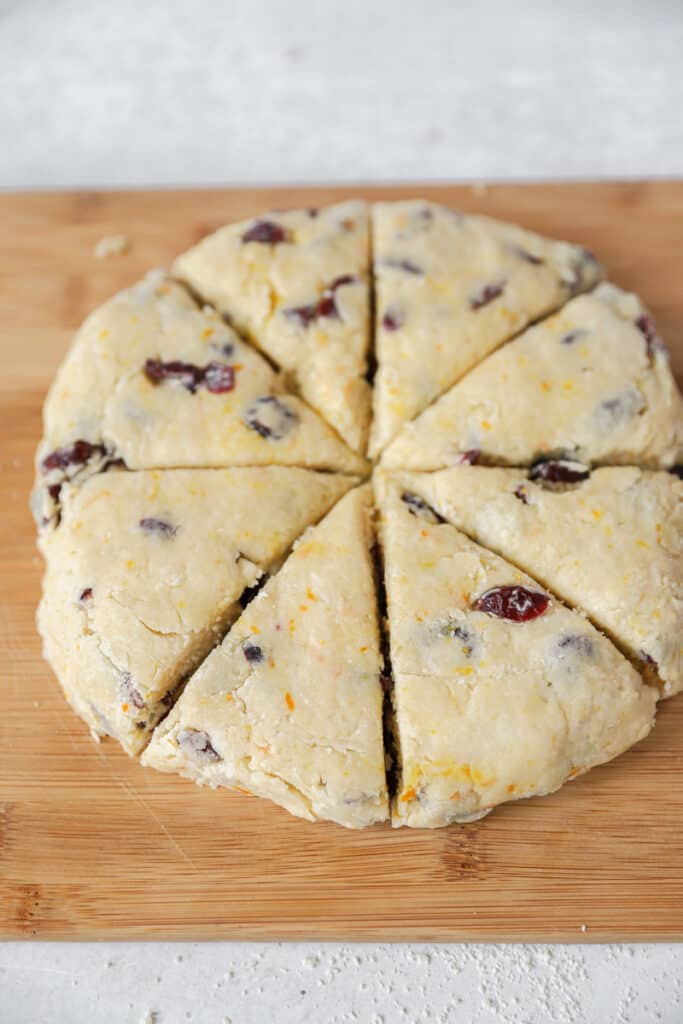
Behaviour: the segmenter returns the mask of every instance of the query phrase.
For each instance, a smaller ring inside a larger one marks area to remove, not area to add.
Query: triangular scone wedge
[[[200,310],[184,288],[157,272],[108,301],[85,321],[55,379],[44,409],[45,435],[37,453],[37,483],[34,504],[38,521],[55,521],[60,487],[64,479],[83,478],[119,458],[132,469],[280,464],[347,472],[364,472],[364,460],[346,446],[327,423],[297,397],[285,392],[281,379],[258,351],[239,339],[214,310]]]
[[[673,474],[622,467],[600,468],[589,473],[571,464],[546,462],[527,472],[464,466],[424,475],[404,474],[409,484],[447,519],[478,541],[519,565],[568,603],[581,609],[661,686],[662,696],[671,696],[683,688],[683,482]]]
[[[239,597],[282,557],[305,528],[320,519],[355,479],[291,468],[270,467],[217,470],[177,470],[130,473],[119,471],[91,477],[78,487],[66,486],[61,528],[45,536],[42,543],[47,565],[38,620],[46,654],[73,709],[88,723],[94,736],[113,735],[131,755],[141,750],[154,726],[168,709],[181,682],[220,639],[240,611]]]
[[[382,726],[381,664],[373,569],[370,553],[370,489],[368,484],[347,494],[319,525],[306,533],[284,565],[249,605],[225,639],[196,672],[169,717],[158,726],[142,762],[164,771],[177,771],[203,784],[237,787],[268,798],[308,820],[331,820],[351,828],[360,828],[388,818]]]
[[[399,768],[392,818],[394,826],[433,827],[478,819],[502,802],[552,792],[572,778],[612,758],[643,738],[653,725],[656,693],[609,641],[581,616],[549,596],[538,584],[503,559],[477,545],[435,515],[421,498],[390,483],[385,489],[381,522],[393,680],[394,738]]]
[[[653,321],[635,295],[626,293],[610,284],[601,284],[593,293],[575,298],[556,314],[533,327],[491,355],[401,431],[383,454],[383,464],[389,467],[432,470],[472,459],[507,465],[529,465],[540,458],[564,457],[590,464],[615,463],[667,468],[683,460],[683,402],[671,371],[668,352],[656,336]]]
[[[373,243],[376,286],[376,345],[377,371],[374,384],[374,416],[369,449],[373,459],[396,436],[403,424],[417,416],[437,397],[497,347],[537,319],[558,308],[569,297],[594,285],[602,272],[594,258],[583,249],[565,242],[551,241],[517,227],[482,217],[470,216],[421,200],[376,204],[373,209]]]
[[[363,202],[349,201],[320,209],[277,211],[258,219],[228,225],[204,239],[177,259],[173,271],[216,308],[291,377],[302,396],[331,424],[354,451],[365,452],[370,414],[370,389],[366,377],[370,333],[369,264],[369,231],[367,207]]]

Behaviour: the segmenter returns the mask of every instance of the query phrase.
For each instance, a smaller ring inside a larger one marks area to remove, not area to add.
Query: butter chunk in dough
[[[390,483],[383,488],[381,536],[384,555],[394,692],[395,736],[400,762],[397,792],[392,811],[393,824],[424,828],[475,820],[502,802],[552,792],[574,777],[616,756],[646,735],[653,724],[656,694],[612,644],[580,615],[548,596],[538,584],[507,562],[470,541],[451,525],[443,522],[417,496]]]
[[[142,762],[164,771],[176,771],[210,786],[235,786],[275,801],[294,814],[312,820],[331,820],[350,828],[360,828],[388,818],[382,726],[381,664],[373,571],[370,555],[370,489],[368,485],[348,493],[318,526],[308,530],[286,562],[246,609],[225,639],[193,676],[171,714],[157,729]]]
[[[651,318],[636,297],[608,284],[601,284],[593,293],[575,298],[559,312],[531,328],[486,359],[404,429],[383,453],[383,465],[431,471],[475,457],[485,462],[512,465],[529,465],[538,459],[559,456],[591,464],[604,462],[667,468],[683,460],[683,403],[671,371],[668,353],[655,334]]]
[[[370,334],[369,231],[367,207],[363,202],[349,201],[316,210],[276,211],[254,220],[227,225],[176,259],[174,272],[230,319],[233,324],[289,374],[302,396],[330,423],[353,450],[365,453],[370,414],[370,389],[366,376]]]
[[[584,479],[564,486],[545,481],[532,469],[538,481],[529,480],[525,471],[461,466],[422,476],[406,474],[415,490],[453,524],[532,574],[562,599],[586,612],[661,688],[662,696],[670,696],[683,689],[683,482],[673,474],[622,467],[597,468]]]
[[[56,521],[61,483],[76,477],[81,480],[119,458],[131,469],[279,464],[349,472],[364,472],[365,461],[347,447],[329,426],[296,396],[286,393],[281,378],[255,349],[239,339],[214,310],[200,310],[184,288],[157,272],[108,301],[85,321],[57,375],[44,408],[45,435],[37,454],[36,516],[41,523]]]
[[[512,225],[477,216],[469,216],[422,200],[377,204],[373,209],[373,240],[376,289],[376,351],[378,367],[374,384],[374,419],[368,451],[374,459],[397,434],[403,424],[417,416],[437,397],[492,351],[535,320],[555,310],[571,296],[594,285],[602,272],[594,258],[578,246],[546,239]]]
[[[317,521],[354,482],[352,477],[336,477],[304,470],[274,467],[195,471],[119,472],[90,477],[81,487],[66,486],[62,525],[42,540],[47,565],[38,620],[47,656],[73,709],[87,722],[94,736],[113,735],[131,755],[140,751],[154,726],[171,705],[179,685],[223,635],[240,611],[239,597],[285,554],[292,543],[309,524]]]

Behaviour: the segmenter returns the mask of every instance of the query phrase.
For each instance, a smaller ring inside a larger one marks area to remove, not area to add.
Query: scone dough
[[[595,470],[583,480],[556,490],[552,484],[531,481],[525,471],[458,466],[432,474],[404,474],[407,482],[448,520],[478,541],[519,565],[564,600],[584,610],[650,676],[659,682],[663,696],[670,696],[683,689],[683,482],[671,473],[643,471],[632,467],[606,467]]]
[[[392,816],[394,826],[433,827],[480,818],[500,802],[552,792],[566,781],[615,756],[645,736],[653,725],[656,694],[612,644],[580,615],[548,596],[537,583],[506,561],[473,543],[450,524],[442,522],[418,496],[392,481],[380,478],[381,520],[394,692],[395,738],[400,768]],[[514,588],[513,605],[517,614],[527,600],[538,602],[537,617],[514,622],[479,607],[481,600],[506,594],[498,588]]]
[[[551,241],[517,227],[482,217],[470,216],[421,200],[377,204],[373,208],[373,246],[376,287],[376,350],[378,367],[374,382],[373,417],[369,453],[375,459],[406,423],[486,356],[528,324],[559,307],[569,297],[594,285],[602,272],[594,258],[584,250],[568,243]]]
[[[42,544],[47,564],[38,623],[47,656],[70,703],[96,736],[113,735],[131,755],[140,751],[158,720],[170,707],[183,680],[221,639],[230,622],[240,613],[239,597],[278,561],[308,524],[316,522],[353,483],[354,478],[316,473],[300,469],[272,467],[217,470],[176,470],[134,473],[115,471],[89,478],[81,487],[65,486],[62,522],[57,530],[44,536]]]
[[[382,727],[381,663],[373,570],[370,555],[370,488],[368,484],[347,494],[319,525],[308,530],[280,570],[249,605],[224,640],[191,679],[172,712],[157,729],[142,762],[164,771],[177,771],[201,783],[238,787],[270,799],[308,820],[330,820],[350,828],[362,828],[388,818]]]
[[[365,461],[345,445],[328,424],[296,396],[286,393],[281,378],[255,349],[244,343],[214,310],[198,308],[185,289],[158,272],[112,298],[85,321],[53,383],[44,410],[44,437],[37,452],[37,481],[34,504],[39,523],[55,523],[61,482],[98,472],[106,465],[121,459],[129,469],[280,464],[355,473],[365,471]]]
[[[367,206],[362,202],[348,201],[320,209],[277,211],[256,219],[225,226],[176,259],[174,271],[289,374],[302,396],[330,423],[353,450],[365,453],[370,413],[370,389],[366,376],[370,336],[369,234]]]
[[[652,319],[636,297],[606,283],[598,286],[593,293],[575,298],[554,315],[532,327],[486,359],[405,428],[383,453],[384,466],[431,471],[472,458],[493,464],[528,465],[540,458],[563,457],[587,463],[635,464],[652,468],[668,468],[683,459],[683,403],[671,371],[668,353],[656,335]]]

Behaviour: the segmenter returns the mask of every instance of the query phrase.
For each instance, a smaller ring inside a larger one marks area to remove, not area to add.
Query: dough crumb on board
[[[126,235],[121,234],[103,236],[96,244],[94,248],[94,255],[99,260],[103,260],[115,255],[120,255],[127,251],[130,247],[130,240]]]

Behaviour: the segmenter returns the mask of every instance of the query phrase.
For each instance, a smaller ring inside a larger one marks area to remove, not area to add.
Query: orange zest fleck
[[[400,795],[400,800],[406,802],[412,801],[416,797],[416,793],[415,789],[411,787]]]
[[[129,709],[129,704],[124,702],[121,706],[123,713],[127,713]]]
[[[288,691],[284,695],[285,702],[290,712],[294,710],[295,706],[294,700],[290,692]]]

